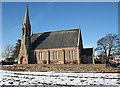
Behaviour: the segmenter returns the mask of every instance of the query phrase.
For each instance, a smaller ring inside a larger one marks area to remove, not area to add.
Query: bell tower
[[[34,63],[34,61],[33,58],[34,60],[33,56],[34,58],[32,51],[31,38],[31,28],[29,16],[28,6],[27,5],[24,19],[22,26],[22,34],[21,45],[19,55],[19,64],[27,64]]]

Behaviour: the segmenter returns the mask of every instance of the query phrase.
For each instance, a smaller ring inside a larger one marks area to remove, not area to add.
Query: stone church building
[[[18,63],[21,64],[75,64],[86,63],[90,64],[94,63],[93,54],[93,48],[85,48],[84,50],[82,42],[82,37],[80,28],[67,30],[56,31],[48,32],[39,33],[33,34],[31,36],[31,26],[29,17],[28,6],[27,6],[25,15],[24,20],[22,27],[22,34],[21,45],[19,54],[19,58]]]

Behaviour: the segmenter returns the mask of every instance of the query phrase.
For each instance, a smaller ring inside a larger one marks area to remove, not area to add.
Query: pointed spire
[[[27,3],[26,11],[23,24],[29,24],[30,26],[29,14],[28,8],[28,4]]]

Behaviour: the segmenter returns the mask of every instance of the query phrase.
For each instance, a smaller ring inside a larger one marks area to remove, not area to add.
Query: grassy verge
[[[120,69],[109,67],[107,69],[105,64],[75,64],[77,65],[73,64],[60,64],[56,65],[52,64],[48,65],[47,64],[43,65],[37,64],[26,64],[28,65],[16,64],[18,65],[8,66],[4,66],[0,67],[0,69],[5,70],[9,70],[24,71],[28,70],[33,71],[49,71],[64,72],[101,72],[106,73],[104,72],[109,73],[111,72],[114,73],[112,72],[116,73],[120,73]]]

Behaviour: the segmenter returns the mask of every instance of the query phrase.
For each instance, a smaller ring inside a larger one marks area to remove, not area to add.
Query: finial
[[[27,8],[28,6],[28,1],[27,3]]]
[[[23,25],[25,23],[26,24],[30,24],[29,16],[28,7],[28,3],[25,4],[27,5],[26,10],[24,20]]]

